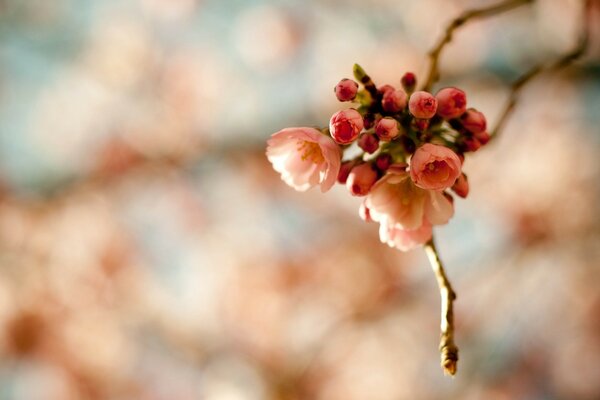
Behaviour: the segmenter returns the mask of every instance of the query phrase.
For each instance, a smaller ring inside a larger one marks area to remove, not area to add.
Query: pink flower
[[[330,134],[337,143],[342,144],[347,144],[353,142],[358,137],[364,126],[363,119],[359,112],[357,110],[350,108],[351,109],[342,110],[334,114],[331,119],[329,124]]]
[[[366,133],[359,138],[358,142],[358,146],[367,153],[372,154],[379,148],[379,137],[374,134]]]
[[[390,246],[398,249],[401,251],[409,251],[424,244],[432,238],[432,225],[427,220],[423,220],[422,225],[416,229],[410,230],[400,228],[394,225],[384,224],[380,224],[380,240]]]
[[[339,172],[342,154],[338,145],[328,136],[313,128],[302,127],[284,129],[272,135],[267,142],[266,154],[274,169],[281,174],[281,178],[289,185],[299,191],[305,191],[320,183],[321,191],[325,192],[331,188],[335,182]]]
[[[398,121],[391,117],[385,117],[378,121],[375,128],[375,132],[380,139],[386,141],[390,141],[396,137],[400,134]]]
[[[452,87],[444,88],[437,92],[436,97],[438,103],[437,114],[443,118],[448,119],[456,118],[460,116],[465,112],[467,103],[466,95],[462,90]]]
[[[480,112],[473,108],[469,108],[461,117],[461,121],[464,128],[471,132],[475,134],[480,133],[485,131],[487,126],[486,119],[483,113]]]
[[[440,192],[424,190],[416,186],[412,181],[403,164],[394,164],[388,168],[386,175],[373,186],[365,202],[370,211],[371,218],[375,221],[402,229],[409,230],[415,230],[422,226],[424,217],[431,225],[439,225],[447,223],[452,216],[454,212],[452,203]]]
[[[363,163],[354,167],[349,174],[346,184],[347,188],[353,196],[364,196],[369,193],[370,189],[374,185],[378,178],[377,173],[371,164],[367,163]]]
[[[469,192],[469,186],[468,182],[467,177],[464,173],[460,175],[451,189],[459,196],[463,198],[466,198]]]
[[[457,154],[450,149],[444,146],[427,143],[417,149],[411,158],[410,163],[410,174],[412,179],[416,185],[424,189],[436,190],[440,191],[450,187],[454,184],[461,172],[461,163]]]
[[[400,89],[396,90],[388,90],[384,92],[381,103],[384,111],[392,113],[396,113],[400,111],[406,107],[407,103],[407,94],[403,90]]]
[[[435,97],[429,93],[424,91],[417,91],[410,96],[409,103],[409,110],[412,115],[416,118],[423,119],[427,119],[431,118],[435,115],[437,108],[437,101]]]
[[[360,206],[359,209],[359,215],[361,219],[365,222],[373,222],[370,216],[370,211],[363,201]]]
[[[358,89],[358,85],[355,81],[348,79],[342,79],[335,87],[334,89],[336,96],[339,101],[344,102],[353,100],[356,96]]]

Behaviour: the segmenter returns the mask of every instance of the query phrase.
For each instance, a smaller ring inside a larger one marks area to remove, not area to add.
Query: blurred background
[[[317,189],[301,194],[284,185],[263,156],[268,135],[287,126],[325,126],[332,112],[347,105],[337,104],[332,89],[341,78],[350,77],[353,63],[358,61],[378,84],[397,84],[406,70],[424,76],[427,52],[450,19],[469,7],[487,5],[490,1],[444,0],[281,0],[0,0],[0,400],[141,399],[145,400],[408,399],[600,399],[600,45],[600,3],[592,2],[592,41],[587,55],[567,70],[538,77],[527,89],[500,138],[467,159],[465,166],[472,187],[469,199],[456,201],[456,215],[449,225],[436,229],[438,246],[459,297],[455,305],[460,362],[456,378],[443,377],[439,364],[439,292],[423,251],[399,253],[378,242],[377,225],[362,223],[356,211],[360,202],[340,186],[323,196]],[[468,92],[469,105],[481,109],[493,124],[506,100],[510,82],[532,65],[552,60],[574,46],[582,23],[582,0],[539,0],[534,4],[461,28],[441,59],[442,79],[438,86],[457,85]]]

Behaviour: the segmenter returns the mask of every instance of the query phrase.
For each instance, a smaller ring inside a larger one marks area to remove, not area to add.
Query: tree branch
[[[444,36],[438,42],[434,48],[429,53],[429,58],[430,62],[429,69],[425,83],[421,90],[430,91],[432,86],[439,80],[439,61],[442,51],[451,41],[455,30],[471,20],[493,16],[526,4],[531,3],[536,0],[505,0],[494,5],[482,8],[473,9],[465,11],[456,18],[446,27]]]
[[[494,128],[490,134],[491,138],[496,137],[503,128],[507,120],[512,113],[519,99],[522,88],[536,77],[544,72],[555,71],[566,67],[582,56],[587,50],[589,43],[589,39],[591,24],[591,12],[592,0],[586,0],[583,11],[583,17],[582,30],[577,45],[574,49],[558,58],[553,62],[549,63],[547,62],[536,65],[522,75],[511,84],[509,98]]]
[[[457,297],[446,275],[441,260],[432,239],[423,246],[428,257],[439,287],[441,299],[441,336],[440,341],[441,365],[445,374],[454,375],[457,369],[458,355],[458,348],[454,342],[454,331],[453,302]]]

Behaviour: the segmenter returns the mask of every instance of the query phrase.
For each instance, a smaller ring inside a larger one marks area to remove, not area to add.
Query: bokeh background
[[[600,398],[600,101],[599,3],[594,0],[589,54],[567,70],[538,77],[527,89],[500,138],[467,159],[465,169],[472,185],[469,199],[456,201],[456,215],[449,225],[436,229],[437,243],[456,291],[457,341],[461,349],[458,376],[444,377],[438,364],[439,292],[423,251],[399,253],[378,242],[377,225],[362,223],[357,214],[359,201],[340,186],[323,196],[317,189],[301,195],[284,185],[263,156],[268,135],[287,126],[326,125],[330,115],[340,107],[331,90],[340,78],[350,77],[353,63],[358,61],[379,84],[397,84],[404,71],[425,74],[426,54],[448,21],[464,9],[491,2],[459,0],[281,0],[0,0],[0,400],[140,399],[149,400],[370,399],[544,399],[595,400]],[[469,104],[485,112],[491,122],[496,121],[513,79],[534,64],[552,60],[575,45],[583,13],[582,0],[539,0],[534,4],[462,28],[442,57],[442,85],[456,85],[467,90]]]

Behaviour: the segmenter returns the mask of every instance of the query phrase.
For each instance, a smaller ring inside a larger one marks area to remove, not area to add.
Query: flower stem
[[[443,36],[429,53],[430,65],[426,80],[422,90],[430,91],[432,86],[439,80],[439,61],[442,51],[452,40],[454,31],[469,21],[475,19],[493,16],[512,9],[525,4],[533,2],[535,0],[506,0],[487,7],[471,9],[465,11],[452,21],[446,28]]]
[[[582,56],[588,50],[591,26],[592,4],[592,0],[586,0],[582,14],[581,31],[577,45],[572,50],[556,59],[552,62],[545,62],[534,66],[524,73],[512,83],[508,100],[494,128],[491,132],[491,138],[498,136],[514,109],[520,97],[520,93],[525,86],[540,74],[549,71],[555,71],[566,67]]]
[[[453,302],[457,297],[448,279],[436,248],[432,239],[423,245],[438,283],[441,299],[441,325],[440,323],[441,333],[440,343],[441,365],[444,373],[450,375],[455,375],[457,369],[458,355],[458,348],[454,342],[454,329]]]

